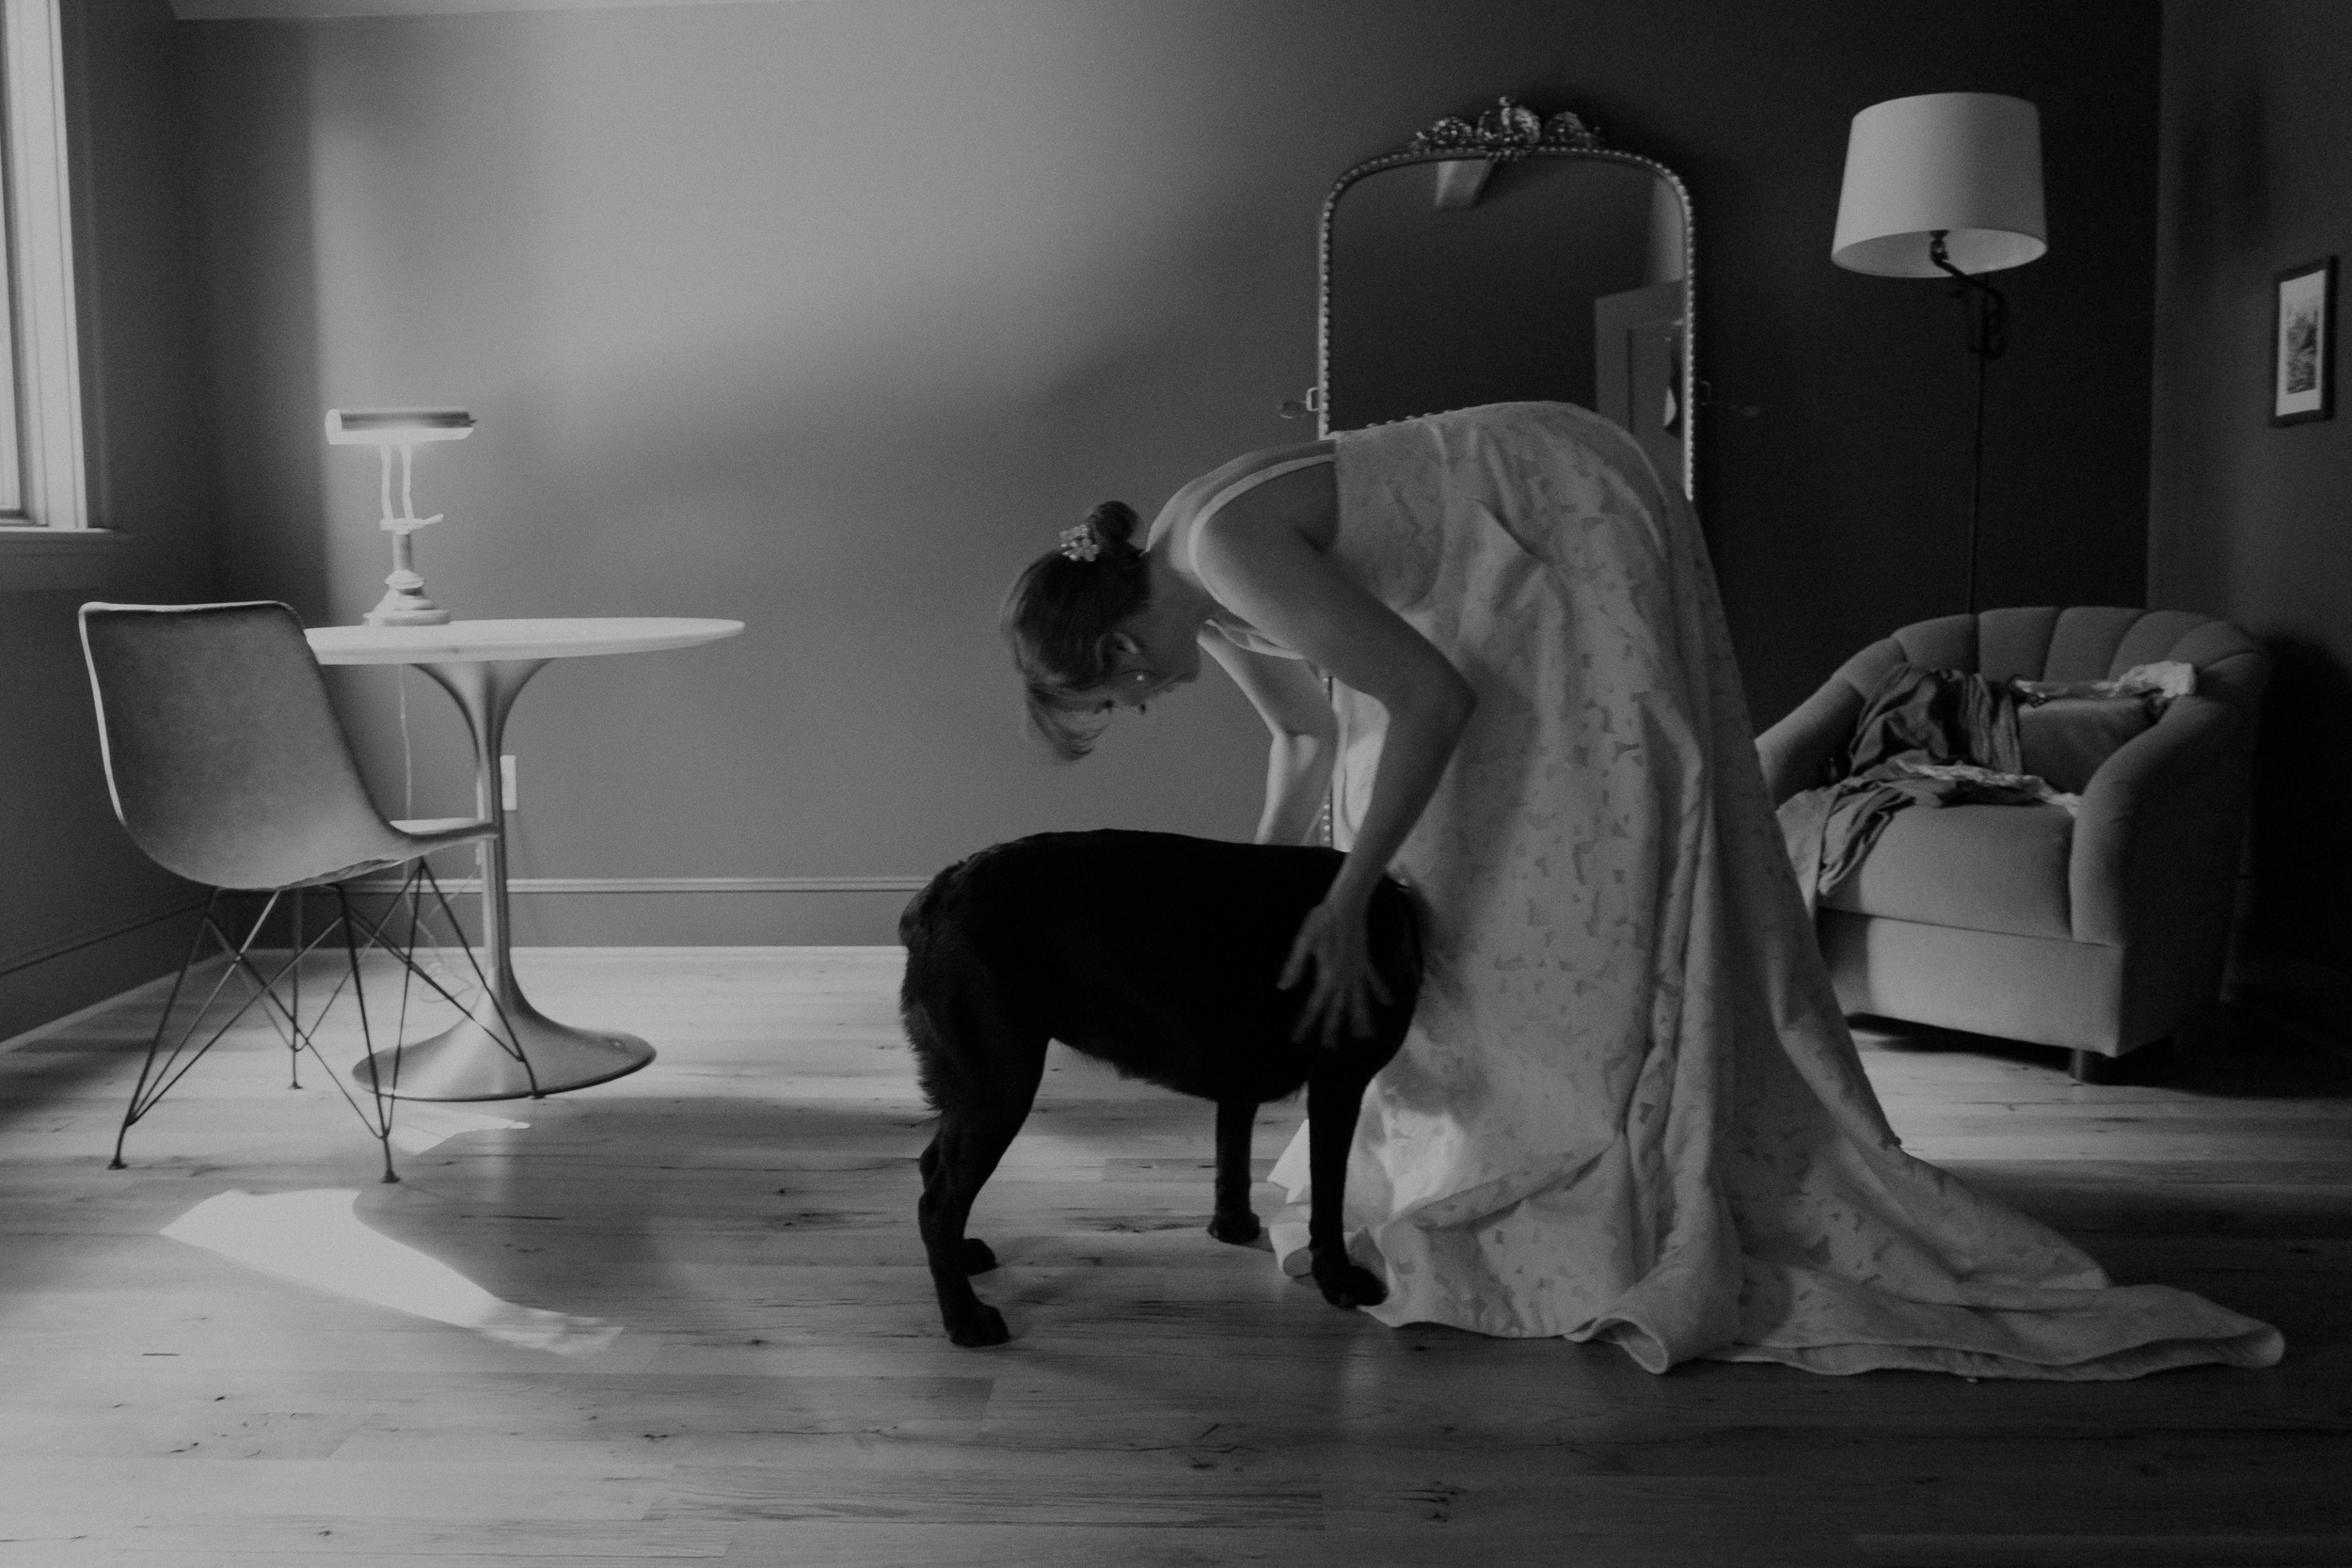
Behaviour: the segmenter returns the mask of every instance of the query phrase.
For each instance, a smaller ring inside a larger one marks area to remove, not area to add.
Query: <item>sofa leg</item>
[[[2163,1076],[2172,1055],[2173,1037],[2164,1037],[2118,1056],[2107,1056],[2096,1052],[2074,1050],[2070,1053],[2070,1073],[2075,1082],[2087,1085],[2147,1084]]]
[[[2088,1050],[2075,1049],[2070,1053],[2070,1074],[2075,1083],[2095,1085],[2116,1082],[2122,1059]]]

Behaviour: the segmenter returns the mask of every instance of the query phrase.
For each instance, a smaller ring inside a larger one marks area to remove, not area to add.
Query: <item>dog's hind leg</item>
[[[967,1277],[996,1266],[989,1247],[964,1233],[973,1204],[1027,1116],[1041,1079],[1048,1042],[1046,1027],[1022,1001],[1017,982],[973,950],[954,924],[940,916],[930,927],[914,922],[901,1009],[926,1096],[940,1114],[937,1132],[918,1163],[924,1181],[917,1219],[944,1324],[954,1342],[967,1347],[1001,1343],[1009,1337],[1000,1313],[979,1301]]]
[[[919,1224],[944,1323],[953,1343],[971,1348],[1003,1343],[1010,1337],[1000,1312],[979,1300],[967,1276],[994,1268],[996,1259],[984,1243],[964,1234],[972,1204],[1024,1121],[1027,1108],[1025,1100],[1010,1107],[998,1103],[943,1111],[939,1130],[919,1162],[925,1185],[918,1206]]]
[[[1263,1230],[1250,1204],[1250,1161],[1255,1120],[1259,1106],[1255,1101],[1219,1101],[1216,1107],[1215,1207],[1209,1231],[1214,1238],[1232,1244],[1247,1245],[1257,1241]]]
[[[956,1261],[965,1275],[975,1275],[990,1272],[998,1267],[998,1261],[993,1251],[983,1240],[966,1235],[958,1250]],[[937,1136],[918,1159],[918,1168],[928,1190],[940,1157]]]
[[[1334,1063],[1326,1063],[1310,1078],[1309,1089],[1311,1204],[1309,1232],[1311,1273],[1329,1304],[1349,1307],[1378,1305],[1388,1293],[1380,1279],[1347,1258],[1343,1231],[1344,1191],[1349,1156],[1367,1079]]]

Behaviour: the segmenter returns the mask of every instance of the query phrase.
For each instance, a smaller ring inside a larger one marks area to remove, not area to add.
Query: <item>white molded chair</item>
[[[421,857],[491,837],[496,827],[483,819],[388,822],[372,802],[297,616],[283,603],[264,601],[185,606],[85,604],[79,619],[114,811],[137,846],[162,867],[211,890],[202,917],[152,1040],[117,1138],[111,1168],[121,1168],[126,1132],[246,1013],[259,1006],[289,1048],[295,1069],[324,1012],[350,987],[365,1037],[371,1034],[359,958],[378,947],[401,959],[404,993],[411,978],[455,1001],[414,958],[426,889],[453,931],[457,927]],[[391,1098],[397,1087],[397,1039],[390,1081],[362,1073],[373,1109],[362,1106],[335,1072],[328,1076],[383,1147],[385,1181],[398,1180],[390,1161]],[[309,1023],[301,1020],[301,960],[340,935],[345,971]],[[405,898],[376,920],[354,909],[342,880],[405,866]],[[229,961],[193,1018],[173,1037],[172,1017],[209,937]],[[257,967],[254,942],[283,907],[294,921],[290,958],[269,975]],[[336,916],[306,939],[299,915],[302,889],[331,889]],[[232,978],[249,989],[225,1021],[197,1040]],[[227,926],[240,895],[262,895],[261,908],[234,937]],[[390,940],[390,928],[405,903],[406,943]]]

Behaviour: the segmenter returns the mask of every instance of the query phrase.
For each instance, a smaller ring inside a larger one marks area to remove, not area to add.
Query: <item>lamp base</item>
[[[438,515],[421,519],[409,515],[395,518],[388,515],[379,526],[393,534],[394,556],[393,570],[384,580],[389,592],[362,619],[365,624],[376,626],[421,626],[448,624],[451,619],[449,612],[437,606],[424,593],[424,579],[414,568],[412,536],[416,530],[441,520]]]
[[[361,618],[364,623],[373,626],[424,626],[448,624],[452,618],[450,612],[437,606],[420,592],[395,590],[387,593],[383,599]]]

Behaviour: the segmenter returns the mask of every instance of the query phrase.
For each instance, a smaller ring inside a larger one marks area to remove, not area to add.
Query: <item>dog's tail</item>
[[[926,940],[935,919],[937,910],[954,881],[958,879],[966,863],[958,862],[935,875],[903,908],[897,928],[900,943],[909,949],[911,957]]]
[[[1023,1115],[1041,1067],[1048,1035],[1024,974],[1026,945],[1017,934],[1018,921],[1007,909],[1004,883],[987,873],[995,851],[983,851],[941,872],[907,907],[899,926],[908,958],[900,993],[901,1018],[926,1102],[935,1111],[985,1106],[1017,1094]]]
[[[935,1112],[942,1105],[940,1075],[946,1058],[946,1045],[926,1004],[936,986],[926,979],[934,969],[944,909],[967,863],[958,862],[937,874],[904,907],[898,925],[898,941],[908,950],[900,992],[900,1015],[909,1044],[914,1055],[920,1085],[927,1104]]]
[[[943,869],[905,907],[898,928],[908,956],[900,993],[900,1014],[924,1099],[933,1112],[973,1103],[987,1094],[987,1075],[977,1058],[990,1033],[989,1022],[1000,1018],[1002,1009],[993,1006],[999,978],[973,949],[983,919],[971,876],[990,856],[984,851]]]
[[[929,933],[922,947],[910,949],[907,975],[901,992],[901,1020],[926,1104],[935,1113],[985,1103],[991,1098],[995,1077],[992,1051],[1009,1017],[1000,1000],[999,976],[974,954],[968,933],[955,927],[951,919],[949,928]]]
[[[909,999],[902,1004],[901,1013],[903,1025],[915,1059],[918,1083],[927,1107],[936,1115],[953,1099],[944,1073],[947,1052],[935,1022],[919,1001]]]

